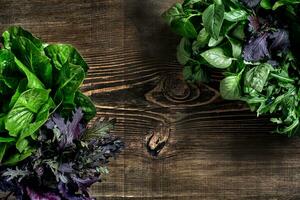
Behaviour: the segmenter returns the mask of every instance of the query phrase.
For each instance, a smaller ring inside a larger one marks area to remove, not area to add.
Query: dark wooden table
[[[208,85],[188,86],[182,81],[181,74],[182,67],[176,62],[175,51],[178,39],[161,20],[160,14],[177,0],[25,0],[0,0],[0,28],[1,32],[11,25],[21,25],[50,43],[55,42],[70,43],[77,47],[84,56],[90,67],[89,73],[82,90],[93,99],[97,106],[98,114],[117,117],[117,127],[113,133],[123,138],[126,144],[125,152],[115,161],[110,164],[110,174],[103,183],[93,187],[93,195],[100,199],[160,199],[164,200],[205,199],[281,199],[300,199],[300,138],[291,139],[269,134],[273,127],[266,118],[256,119],[255,114],[249,112],[243,104],[238,102],[226,102],[221,99],[216,89],[220,78],[218,74],[214,75],[213,82]]]

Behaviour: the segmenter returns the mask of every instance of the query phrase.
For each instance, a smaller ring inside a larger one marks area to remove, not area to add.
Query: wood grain
[[[67,0],[63,1],[59,0],[0,0],[1,9],[0,16],[0,28],[1,32],[11,25],[21,25],[50,43],[60,42],[72,44],[78,48],[90,66],[88,76],[81,90],[93,99],[97,106],[98,115],[109,115],[117,118],[117,126],[113,133],[123,138],[127,147],[119,158],[110,164],[110,175],[100,184],[92,187],[93,195],[99,199],[146,199],[178,200],[193,199],[252,199],[256,200],[275,199],[300,199],[300,138],[290,139],[270,133],[273,128],[266,116],[258,119],[241,102],[226,102],[221,99],[216,89],[221,75],[215,73],[212,84],[194,86],[185,84],[181,76],[181,66],[176,62],[175,51],[178,39],[161,20],[160,14],[177,0]]]

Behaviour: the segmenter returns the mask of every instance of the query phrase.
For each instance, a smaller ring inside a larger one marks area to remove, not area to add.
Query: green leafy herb
[[[239,100],[247,102],[249,107],[259,115],[271,114],[271,121],[278,125],[276,132],[290,136],[295,135],[300,135],[300,111],[299,107],[300,97],[299,60],[300,42],[299,38],[300,30],[300,0],[295,0],[185,0],[182,5],[177,3],[163,15],[168,16],[168,24],[172,26],[173,20],[189,20],[197,32],[197,37],[184,35],[181,30],[186,28],[182,25],[173,30],[183,37],[178,48],[177,55],[180,64],[184,65],[183,74],[185,80],[192,83],[208,81],[209,74],[206,68],[216,68],[223,71],[225,77],[220,83],[220,93],[223,98],[229,100]],[[172,12],[177,8],[178,13]]]
[[[79,87],[83,81],[88,69],[87,65],[76,49],[70,45],[62,44],[47,44],[20,27],[11,27],[2,34],[2,41],[4,48],[0,50],[0,98],[7,100],[0,103],[0,164],[14,165],[30,156],[35,150],[35,145],[37,137],[37,132],[48,119],[51,113],[55,110],[64,116],[69,116],[75,108],[81,107],[84,114],[83,118],[88,121],[96,115],[96,109],[90,99],[79,91]]]

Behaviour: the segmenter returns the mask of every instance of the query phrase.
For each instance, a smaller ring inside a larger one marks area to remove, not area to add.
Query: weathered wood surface
[[[0,0],[0,31],[11,25],[22,25],[48,42],[60,42],[73,44],[80,50],[90,66],[89,74],[82,88],[85,93],[91,96],[97,105],[98,115],[107,115],[116,117],[118,122],[114,133],[124,139],[126,146],[124,153],[115,161],[110,164],[111,173],[103,183],[93,187],[93,194],[99,199],[176,199],[180,200],[189,199],[300,199],[300,138],[290,139],[269,134],[272,128],[266,117],[258,119],[240,103],[222,101],[216,89],[220,75],[214,75],[214,81],[211,85],[191,86],[184,84],[180,75],[181,67],[177,63],[174,54],[178,39],[161,20],[160,14],[177,0],[46,0]]]

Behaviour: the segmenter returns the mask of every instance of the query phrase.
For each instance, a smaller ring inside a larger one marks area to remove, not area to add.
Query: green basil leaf
[[[273,6],[271,2],[271,0],[262,0],[260,4],[260,6],[264,8],[265,9],[270,10],[268,9],[272,9],[272,5]]]
[[[191,38],[196,38],[197,36],[197,32],[194,26],[190,21],[188,18],[175,18],[171,23],[171,27],[174,32],[182,36],[182,37]]]
[[[270,70],[272,68],[271,66],[267,64],[262,64],[264,65],[259,65],[255,67],[254,67],[247,72],[245,76],[245,81],[244,83],[246,87],[250,87],[254,89],[259,92],[262,92],[263,89],[269,76]]]
[[[239,100],[241,97],[240,77],[238,75],[236,76],[229,76],[222,80],[220,84],[220,93],[223,98],[227,100]]]
[[[178,44],[177,51],[177,59],[180,64],[184,65],[190,60],[191,54],[191,44],[189,40],[190,39],[184,38],[182,38],[179,45]]]
[[[202,16],[203,24],[207,32],[216,40],[218,40],[222,25],[224,20],[224,16],[225,10],[224,5],[219,3],[215,3],[211,5],[204,11]]]
[[[183,6],[190,6],[197,3],[202,2],[204,1],[202,0],[185,0],[183,4]]]
[[[214,49],[210,49],[202,53],[201,55],[208,63],[214,67],[222,69],[229,68],[227,67],[231,66],[233,59],[228,57],[224,54],[224,51],[220,48],[212,48]]]
[[[221,35],[218,40],[215,40],[212,36],[210,39],[208,45],[210,47],[214,47],[220,44],[224,39],[223,35],[222,37]]]
[[[233,37],[237,39],[242,41],[246,38],[245,33],[245,24],[241,24],[237,26],[232,32],[231,37]]]
[[[175,4],[165,12],[162,15],[163,18],[169,26],[170,26],[173,20],[176,19],[180,18],[184,13],[182,6],[180,3],[177,3]]]
[[[228,39],[232,47],[232,56],[235,58],[239,58],[241,56],[242,52],[242,46],[241,42],[240,42],[237,40],[233,38],[231,38],[227,36]]]
[[[238,9],[240,10],[232,10],[228,12],[225,12],[224,19],[231,22],[235,22],[247,20],[249,15],[248,14],[245,10],[244,10]]]

